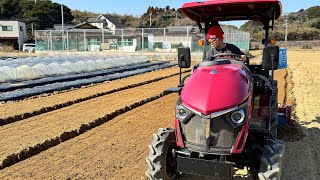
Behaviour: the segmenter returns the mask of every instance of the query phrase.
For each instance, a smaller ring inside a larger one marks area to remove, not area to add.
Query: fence
[[[39,30],[35,31],[36,49],[38,51],[108,51],[131,52],[175,52],[178,47],[186,46],[190,47],[192,52],[198,52],[203,51],[203,47],[198,46],[197,41],[203,38],[203,34],[197,28],[189,26],[191,27],[178,27],[156,28],[141,28],[121,29],[117,29],[113,32],[106,29],[72,29],[63,31],[59,30]],[[242,51],[249,51],[250,34],[242,31],[223,28],[225,42],[237,45]]]

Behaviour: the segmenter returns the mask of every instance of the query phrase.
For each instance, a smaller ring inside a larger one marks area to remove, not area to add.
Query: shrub
[[[311,45],[305,44],[300,48],[305,49],[312,49],[312,47],[310,46]]]
[[[3,52],[13,52],[14,50],[13,46],[5,45],[0,45],[0,51]]]

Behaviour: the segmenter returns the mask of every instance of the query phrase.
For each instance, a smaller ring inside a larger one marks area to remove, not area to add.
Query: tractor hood
[[[244,68],[240,65],[236,64],[224,64],[226,65],[206,66],[200,67],[196,69],[185,84],[181,94],[181,100],[183,104],[190,108],[203,114],[208,114],[232,108],[240,104],[246,100],[249,95],[251,86],[251,73]]]
[[[194,2],[186,3],[180,8],[181,12],[191,19],[198,22],[204,22],[208,20],[224,21],[237,20],[251,20],[264,21],[265,18],[273,19],[277,19],[281,16],[282,6],[280,1],[276,0],[212,0],[210,1],[198,2]],[[273,11],[275,17],[272,17]]]

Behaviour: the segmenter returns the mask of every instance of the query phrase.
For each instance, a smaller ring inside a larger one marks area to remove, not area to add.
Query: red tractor
[[[273,28],[274,22],[281,14],[281,3],[277,0],[213,0],[211,1],[185,3],[180,9],[182,13],[196,22],[205,37],[210,27],[218,21],[241,20],[254,20],[263,24],[265,32],[263,55],[261,65],[248,65],[239,60],[239,55],[233,54],[217,54],[208,61],[203,61],[194,67],[192,73],[180,80],[179,86],[166,90],[167,93],[177,92],[180,96],[176,104],[175,125],[174,129],[168,128],[162,128],[154,135],[147,160],[148,168],[146,175],[151,179],[175,179],[188,174],[226,179],[232,179],[235,168],[242,169],[246,167],[254,179],[280,179],[282,161],[284,150],[284,143],[277,139],[278,110],[277,95],[277,82],[273,78],[274,70],[278,69],[279,57],[279,46],[268,45],[268,31]],[[189,68],[191,65],[190,48],[178,48],[178,64],[180,68]],[[206,38],[204,38],[204,58],[207,44]]]

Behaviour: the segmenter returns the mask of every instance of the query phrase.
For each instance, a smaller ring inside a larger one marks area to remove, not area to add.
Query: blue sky
[[[168,5],[172,8],[180,8],[185,2],[198,1],[196,0],[51,0],[54,2],[63,4],[74,10],[76,9],[80,10],[84,10],[99,13],[104,13],[102,14],[108,13],[127,14],[131,15],[138,16],[142,15],[146,11],[149,6],[160,7],[164,7]],[[301,9],[308,9],[309,7],[316,6],[320,6],[320,0],[281,0],[283,7],[283,12],[295,12]],[[239,26],[243,22],[238,23],[230,23]]]

